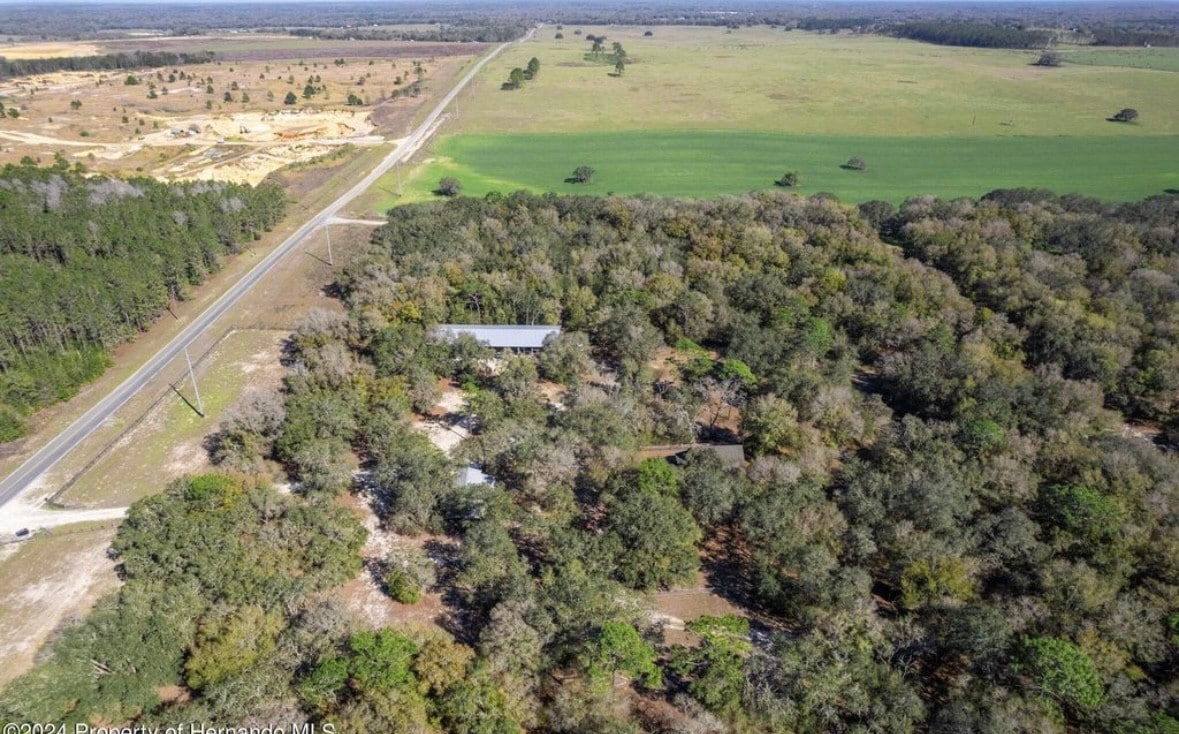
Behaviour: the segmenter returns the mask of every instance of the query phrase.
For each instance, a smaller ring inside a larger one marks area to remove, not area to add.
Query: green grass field
[[[829,191],[848,201],[882,198],[896,201],[917,194],[977,195],[997,187],[1037,186],[1119,200],[1132,199],[1179,186],[1179,100],[1173,74],[1118,65],[1067,64],[1056,69],[1032,66],[1037,52],[945,47],[877,36],[828,35],[764,28],[654,28],[650,38],[639,28],[566,27],[557,41],[552,27],[542,28],[535,40],[509,49],[475,80],[424,165],[405,178],[398,198],[393,174],[377,186],[385,195],[372,199],[374,211],[427,197],[444,174],[458,177],[469,195],[525,188],[539,191],[636,193],[705,196],[764,188],[787,169],[801,172],[803,193]],[[622,78],[609,75],[612,68],[584,60],[589,32],[623,43],[631,62]],[[525,66],[534,55],[542,62],[539,76],[516,92],[499,90],[512,66]],[[562,180],[583,162],[600,170],[593,184],[575,187]],[[1105,119],[1124,106],[1139,110],[1139,121],[1125,126]],[[838,168],[853,154],[867,158],[871,168],[861,175]]]
[[[1162,71],[1179,72],[1179,48],[1103,48],[1068,51],[1062,54],[1064,61],[1075,64],[1095,66],[1128,67],[1138,69],[1148,69]]]
[[[492,190],[603,194],[654,194],[700,197],[774,188],[773,181],[788,169],[800,173],[799,193],[831,192],[848,202],[882,199],[898,202],[909,196],[932,192],[944,197],[977,196],[999,187],[1043,187],[1118,200],[1138,199],[1179,186],[1179,147],[1172,138],[1162,136],[941,138],[922,140],[895,137],[774,135],[765,133],[626,132],[536,135],[455,135],[438,142],[436,160],[418,170],[405,186],[404,202],[427,199],[441,176],[458,177],[466,194],[480,196]],[[590,184],[565,183],[574,168],[585,163],[598,171]],[[853,155],[869,163],[863,172],[840,168]],[[382,204],[393,206],[398,200],[389,197]]]

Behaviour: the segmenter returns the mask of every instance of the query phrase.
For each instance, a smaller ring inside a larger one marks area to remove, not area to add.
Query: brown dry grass
[[[41,42],[39,43],[20,43],[0,45],[0,58],[11,60],[35,59],[68,56],[84,56],[104,53],[97,44],[78,42]]]

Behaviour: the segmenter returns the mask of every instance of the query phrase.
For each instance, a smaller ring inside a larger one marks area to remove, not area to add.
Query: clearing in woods
[[[832,35],[764,28],[652,28],[602,28],[565,26],[561,41],[546,27],[534,41],[509,49],[475,81],[426,165],[402,182],[404,194],[398,198],[392,174],[378,187],[386,193],[371,200],[372,210],[430,197],[441,176],[456,175],[470,195],[524,188],[544,191],[602,193],[609,192],[706,196],[767,188],[787,169],[801,173],[803,194],[827,190],[849,201],[882,198],[896,201],[913,194],[978,195],[1001,185],[1034,185],[1114,199],[1136,198],[1179,185],[1179,101],[1171,72],[1127,67],[1069,64],[1056,68],[1033,67],[1037,52],[945,47],[877,36]],[[606,54],[616,40],[623,45],[629,61],[622,76],[613,75],[613,65],[587,58],[586,34],[606,35]],[[512,67],[525,65],[533,55],[541,61],[539,76],[514,92],[499,89]],[[563,180],[581,163],[599,171],[590,186],[566,184]],[[1141,117],[1132,124],[1111,123],[1105,118],[1124,106],[1138,109]],[[862,175],[839,169],[852,156],[864,157],[870,168]]]

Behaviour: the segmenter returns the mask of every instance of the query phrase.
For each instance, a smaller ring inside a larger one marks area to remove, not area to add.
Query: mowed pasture
[[[1179,97],[1172,72],[1127,67],[1068,64],[1056,69],[1033,66],[1037,52],[946,47],[876,36],[819,34],[766,28],[651,28],[601,28],[565,26],[558,41],[553,27],[542,28],[535,41],[510,48],[486,69],[462,99],[428,165],[413,174],[401,197],[387,195],[375,209],[428,196],[442,175],[455,175],[470,194],[521,187],[536,190],[667,194],[704,196],[763,188],[788,169],[802,174],[802,192],[829,191],[849,201],[877,198],[899,200],[914,194],[976,195],[998,186],[1039,186],[1115,199],[1135,198],[1179,185]],[[612,75],[613,67],[588,60],[586,34],[605,34],[607,53],[615,40],[624,45],[629,61],[623,76]],[[542,62],[539,76],[514,92],[499,89],[513,66],[525,66],[532,55]],[[589,186],[566,185],[562,179],[581,163],[596,167],[600,173]],[[1141,117],[1130,125],[1106,120],[1123,106],[1138,109]],[[858,175],[838,167],[854,154],[866,158],[870,170]],[[392,177],[383,188],[395,191]]]

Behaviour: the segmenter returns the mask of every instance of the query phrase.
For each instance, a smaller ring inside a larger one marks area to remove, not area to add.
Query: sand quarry
[[[145,151],[157,150],[164,164],[152,170],[154,175],[169,179],[214,180],[258,184],[274,171],[290,164],[312,160],[330,152],[339,145],[377,145],[385,142],[385,137],[375,134],[368,111],[282,111],[272,112],[237,112],[158,120],[160,127],[130,142],[102,142],[60,138],[47,134],[5,129],[0,129],[0,140],[15,143],[22,149],[34,148],[33,154],[48,159],[61,150],[68,160],[114,162],[132,158]]]
[[[173,121],[170,129],[146,135],[142,142],[131,145],[151,147],[181,146],[186,152],[157,173],[169,178],[217,180],[257,184],[272,172],[290,164],[314,159],[341,145],[375,145],[385,142],[385,138],[375,134],[367,112],[345,111],[280,111],[276,112],[249,112]],[[120,151],[107,148],[105,155],[118,155]]]
[[[157,69],[53,72],[0,80],[0,103],[18,116],[0,115],[0,163],[16,163],[27,155],[46,165],[58,154],[95,172],[136,173],[167,179],[218,180],[256,184],[278,169],[324,156],[342,145],[365,146],[381,144],[403,135],[415,109],[430,95],[418,96],[419,85],[449,78],[462,66],[470,48],[387,43],[382,48],[319,44],[277,52],[307,54],[307,58],[229,59]],[[0,47],[0,56],[32,58],[54,50],[84,51],[90,48]],[[350,52],[405,54],[430,51],[419,56],[355,57]],[[320,60],[314,54],[329,51],[339,56]],[[307,43],[294,38],[283,43]]]

